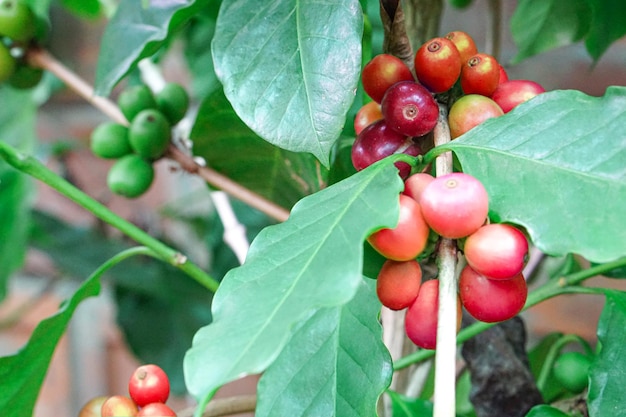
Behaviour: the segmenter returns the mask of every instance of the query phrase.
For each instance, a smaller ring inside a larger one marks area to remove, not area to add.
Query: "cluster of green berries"
[[[117,160],[109,170],[107,184],[113,193],[129,198],[135,198],[146,192],[154,180],[153,162],[162,157],[171,142],[171,130],[184,116],[189,106],[189,96],[183,87],[175,83],[167,83],[163,89],[154,94],[146,85],[138,85],[125,89],[118,97],[119,108],[129,122],[128,126],[113,122],[102,123],[92,132],[90,145],[93,153],[101,158]]]
[[[36,86],[43,76],[43,70],[29,66],[23,58],[24,52],[32,42],[35,36],[36,20],[32,10],[21,0],[0,0],[0,83],[6,82],[15,88],[26,89]]]

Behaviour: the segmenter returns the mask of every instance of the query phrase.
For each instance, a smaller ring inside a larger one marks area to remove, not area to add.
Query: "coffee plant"
[[[85,400],[80,416],[210,415],[218,389],[247,375],[260,375],[254,402],[232,410],[263,416],[413,417],[578,416],[607,417],[624,415],[626,292],[607,287],[583,285],[590,277],[626,278],[626,86],[609,86],[601,97],[574,90],[548,90],[537,80],[513,78],[506,70],[528,58],[579,42],[588,52],[589,71],[626,32],[626,3],[597,0],[521,0],[515,3],[509,29],[518,50],[510,62],[499,58],[501,0],[484,1],[494,27],[439,32],[444,6],[466,12],[482,0],[327,0],[185,0],[104,1],[0,0],[0,299],[7,298],[9,282],[20,270],[30,247],[46,253],[60,270],[82,281],[53,315],[41,321],[23,347],[0,360],[0,408],[2,416],[32,416],[55,349],[81,302],[100,293],[102,280],[113,286],[120,327],[132,352],[144,363],[130,378],[129,391]],[[252,243],[242,249],[229,238],[230,222],[222,211],[203,217],[169,207],[161,214],[190,230],[186,246],[167,235],[126,220],[39,159],[72,150],[39,142],[34,128],[39,108],[63,86],[111,119],[93,128],[88,148],[99,158],[113,160],[107,180],[111,192],[132,200],[155,186],[155,162],[169,160],[172,175],[195,175],[207,182],[203,194],[224,191]],[[587,294],[605,299],[595,341],[554,332],[530,346],[519,313],[549,299],[569,294]],[[78,19],[107,18],[92,87],[49,51],[50,36],[65,29],[49,17],[55,8]],[[32,200],[36,181],[46,185],[125,237],[116,239],[99,227],[83,229],[38,210]],[[183,60],[189,86],[166,80],[157,69],[171,53]],[[172,410],[166,403],[171,393],[195,399],[193,410]]]

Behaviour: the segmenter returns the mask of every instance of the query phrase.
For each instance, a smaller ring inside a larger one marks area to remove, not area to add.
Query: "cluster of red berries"
[[[458,292],[458,322],[460,326],[461,306],[476,319],[486,322],[503,321],[513,317],[522,310],[527,298],[527,287],[522,271],[528,254],[528,243],[524,233],[509,224],[488,224],[488,194],[481,182],[468,174],[453,173],[436,178],[424,173],[416,173],[406,179],[404,192],[399,196],[400,212],[399,222],[395,228],[378,230],[369,236],[368,241],[380,253],[387,258],[377,277],[377,295],[383,305],[393,310],[406,309],[405,330],[408,337],[418,346],[428,349],[434,349],[436,345],[438,302],[438,279],[422,282],[422,269],[416,258],[426,249],[431,232],[445,238],[456,239],[459,247],[464,253],[467,264],[460,274]]]
[[[363,67],[362,82],[365,91],[373,100],[362,107],[356,115],[354,126],[357,137],[352,148],[352,162],[356,169],[360,170],[385,157],[398,152],[414,156],[422,154],[428,144],[427,139],[437,123],[439,109],[435,95],[449,92],[452,88],[455,93],[451,95],[454,100],[449,110],[448,121],[453,139],[488,119],[502,115],[521,103],[545,91],[539,84],[529,80],[509,80],[506,72],[493,56],[478,52],[474,40],[466,32],[454,31],[442,37],[433,38],[422,45],[414,56],[415,77],[405,62],[389,54],[377,55]],[[410,165],[398,161],[397,166],[402,178],[406,179],[410,173]]]
[[[167,375],[159,366],[152,364],[139,366],[130,377],[128,386],[129,396],[115,395],[108,397],[96,397],[86,403],[79,413],[79,417],[176,417],[176,413],[171,408],[165,404],[169,396],[170,390],[170,384]]]

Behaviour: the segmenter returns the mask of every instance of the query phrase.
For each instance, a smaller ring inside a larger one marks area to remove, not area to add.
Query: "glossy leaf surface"
[[[626,205],[626,135],[626,87],[610,87],[603,97],[591,97],[577,91],[557,91],[543,94],[519,106],[505,116],[488,120],[446,146],[454,151],[466,172],[482,181],[490,197],[490,215],[494,221],[515,223],[525,227],[535,245],[550,255],[577,253],[594,262],[606,262],[626,255],[626,230],[623,226],[623,209]]]
[[[309,152],[319,159],[325,166],[329,166],[329,154],[345,123],[345,117],[354,99],[361,63],[362,10],[357,0],[331,0],[323,2],[311,0],[281,0],[270,2],[263,0],[230,0],[222,3],[212,46],[216,73],[224,86],[225,93],[237,113],[246,124],[261,137],[273,144],[290,151]]]

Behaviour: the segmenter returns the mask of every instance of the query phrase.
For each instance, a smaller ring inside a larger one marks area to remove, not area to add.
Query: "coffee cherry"
[[[509,81],[508,75],[506,71],[502,65],[500,65],[499,68],[500,75],[499,78],[499,84]]]
[[[429,89],[432,93],[440,93],[449,90],[456,82],[460,75],[462,63],[460,53],[452,41],[446,38],[439,37],[430,40],[422,45],[416,53],[414,60],[416,74],[419,82]]]
[[[134,417],[138,414],[138,409],[134,402],[130,398],[123,396],[119,395],[115,395],[110,397],[102,404],[101,413],[101,417]]]
[[[459,280],[459,292],[462,303],[468,313],[478,320],[489,323],[498,322],[510,319],[519,313],[523,308],[527,298],[527,287],[525,279],[521,273],[508,280],[492,280],[477,272],[468,265],[461,272]]]
[[[106,122],[97,126],[92,133],[90,143],[91,149],[94,154],[102,158],[111,159],[115,159],[132,153],[128,135],[128,128],[120,124],[112,122]]]
[[[413,141],[407,137],[390,128],[384,120],[380,120],[365,128],[357,137],[353,145],[351,152],[351,156],[354,167],[359,171],[378,161],[390,155],[397,153],[403,153],[414,156],[418,155],[422,153],[421,148]],[[399,173],[402,178],[408,177],[411,167],[406,163],[402,162],[398,162],[394,165],[399,169]]]
[[[470,35],[465,32],[461,31],[452,31],[445,35],[444,37],[452,41],[457,48],[460,54],[461,58],[461,62],[463,65],[474,55],[478,53],[477,48],[473,39]]]
[[[383,117],[381,109],[380,104],[374,101],[371,101],[360,108],[355,117],[354,124],[355,134],[360,134],[363,129],[375,122],[379,120],[383,119]]]
[[[505,224],[488,224],[480,228],[466,239],[464,247],[464,252],[467,262],[475,271],[492,279],[509,279],[522,272],[528,252],[528,242],[523,233],[513,226]]]
[[[381,303],[388,308],[392,310],[400,310],[409,307],[417,297],[420,289],[422,276],[422,271],[418,262],[414,260],[399,262],[397,261],[387,260],[383,265],[378,275],[376,288],[378,297]]]
[[[180,85],[176,83],[167,83],[162,90],[161,90],[156,94],[155,98],[158,110],[165,115],[171,125],[174,125],[180,121],[185,115],[189,107],[189,97],[185,89]]]
[[[361,77],[364,90],[375,102],[381,103],[383,96],[389,87],[398,82],[409,80],[415,80],[408,66],[401,60],[393,55],[385,54],[381,54],[374,57],[364,66]]]
[[[409,339],[416,345],[425,349],[435,349],[437,339],[439,280],[434,279],[422,283],[418,296],[407,310],[405,317],[405,332]],[[457,298],[457,332],[460,328],[462,312],[461,303],[459,298]]]
[[[15,72],[17,67],[16,60],[12,57],[9,49],[5,45],[0,42],[0,83],[4,82],[8,80],[13,76]]]
[[[8,83],[13,87],[17,89],[29,89],[35,87],[41,80],[43,76],[44,71],[40,68],[36,68],[25,65],[18,65],[13,75],[8,79]]]
[[[147,364],[138,367],[130,377],[128,385],[128,390],[131,398],[138,406],[143,407],[151,403],[165,403],[169,397],[170,389],[170,384],[168,376],[162,368],[154,364]]]
[[[403,81],[395,84],[389,88],[383,97],[381,104],[382,113],[387,124],[397,131],[407,136],[423,136],[433,130],[437,122],[439,111],[438,105],[428,90],[419,84],[413,81]]]
[[[157,109],[157,104],[152,92],[146,85],[136,85],[136,86],[132,86],[122,91],[118,97],[117,102],[121,111],[129,122],[132,122],[136,115],[142,111],[148,109]]]
[[[501,66],[493,56],[481,52],[470,57],[467,62],[463,65],[461,75],[461,86],[465,94],[478,94],[486,96],[491,96],[498,86]]]
[[[546,91],[540,84],[533,81],[527,80],[511,80],[499,85],[493,93],[491,97],[502,109],[504,113],[507,113],[520,104]]]
[[[382,255],[389,259],[399,261],[406,261],[411,260],[418,256],[424,249],[428,241],[429,233],[429,229],[421,213],[420,206],[416,201],[409,197],[404,195],[399,195],[399,202],[400,210],[398,223],[395,228],[389,229],[387,228],[379,230],[370,235],[368,240],[372,247]]]
[[[412,198],[419,203],[421,198],[421,195],[425,187],[432,182],[435,178],[431,175],[427,173],[415,173],[407,178],[404,183],[405,187],[403,193],[404,194]]]
[[[19,0],[0,0],[0,35],[10,38],[11,40],[23,43],[29,42],[34,36],[35,32],[35,18],[33,13],[29,7],[23,2]]]
[[[460,136],[488,119],[505,114],[496,102],[489,98],[478,94],[468,94],[458,99],[451,107],[449,111],[448,118],[452,140]]]
[[[131,147],[138,155],[148,159],[157,158],[163,155],[168,146],[170,141],[171,129],[169,122],[162,113],[157,110],[151,109],[146,109],[137,114],[130,124],[128,136]]]
[[[95,397],[86,402],[80,410],[78,416],[79,417],[101,417],[102,404],[109,398],[105,396],[98,396],[100,397]]]
[[[129,198],[134,198],[139,196],[146,192],[150,186],[154,178],[154,170],[151,163],[137,155],[133,154],[124,156],[120,159],[110,168],[107,178],[107,184],[113,193]]]
[[[447,238],[456,239],[468,236],[480,228],[485,222],[488,212],[488,197],[487,192],[481,182],[468,174],[460,173],[450,173],[436,178],[424,188],[420,200],[420,204],[425,221],[438,234]]]
[[[162,403],[150,403],[140,409],[136,417],[176,417],[177,415],[170,407]]]
[[[556,380],[566,389],[571,392],[578,394],[583,392],[587,387],[589,379],[589,370],[592,362],[592,358],[579,352],[572,351],[563,353],[557,358],[554,364],[553,373]]]

